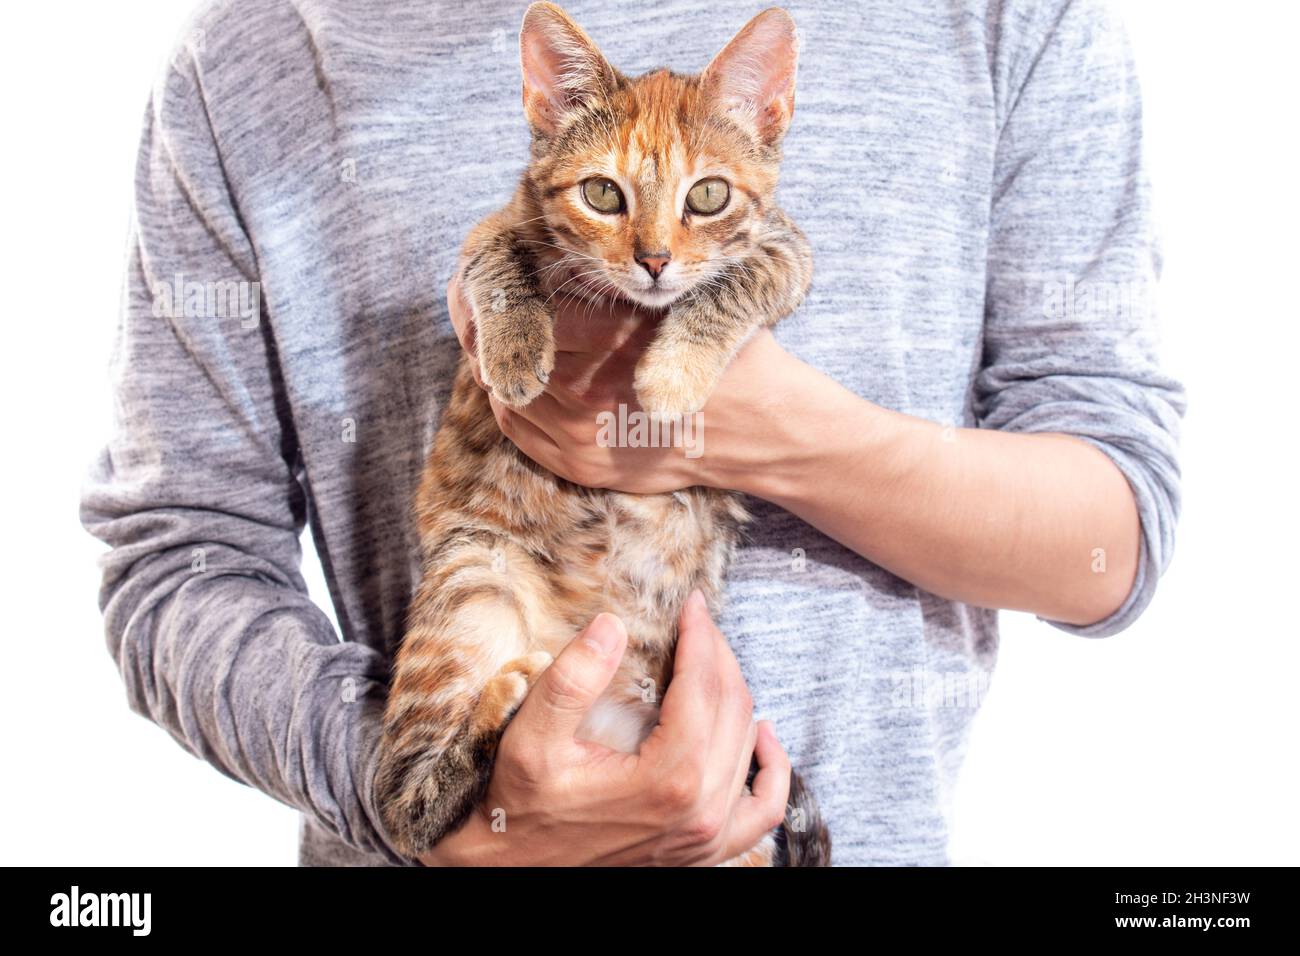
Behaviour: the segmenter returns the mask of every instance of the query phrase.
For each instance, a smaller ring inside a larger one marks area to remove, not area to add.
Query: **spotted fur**
[[[544,390],[554,363],[553,307],[566,296],[596,301],[615,297],[664,311],[660,326],[635,373],[637,398],[644,410],[667,417],[700,410],[732,356],[756,330],[795,310],[812,278],[807,240],[774,202],[782,138],[792,115],[797,42],[793,22],[783,10],[767,10],[749,22],[699,76],[659,70],[631,80],[610,66],[587,35],[554,4],[534,3],[525,14],[520,37],[524,108],[532,131],[532,159],[510,203],[474,228],[462,251],[461,280],[474,310],[481,378],[501,402],[521,408]],[[590,711],[578,735],[620,750],[634,752],[657,720],[659,700],[669,680],[678,614],[692,589],[699,588],[715,611],[721,603],[724,574],[747,515],[736,494],[697,487],[673,495],[637,496],[583,487],[559,478],[527,459],[498,429],[489,402],[464,359],[416,500],[425,571],[396,660],[383,737],[377,789],[387,828],[404,851],[418,855],[459,823],[484,792],[499,737],[532,683],[570,639],[603,610],[619,614],[630,634],[626,654],[610,687]],[[787,823],[734,865],[826,864],[830,840],[806,791],[796,777]],[[693,183],[716,176],[729,183],[730,200],[716,215],[693,214],[684,200]],[[619,214],[601,213],[583,199],[582,183],[605,176],[620,188],[625,206]]]

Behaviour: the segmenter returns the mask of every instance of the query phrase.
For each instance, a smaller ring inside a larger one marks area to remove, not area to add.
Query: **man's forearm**
[[[1023,434],[945,427],[881,408],[854,395],[807,365],[787,357],[772,404],[781,414],[764,416],[764,462],[731,467],[723,480],[734,488],[775,502],[868,559],[929,592],[977,606],[1024,610],[1063,623],[1085,625],[1104,619],[1122,605],[1134,582],[1139,554],[1139,522],[1132,492],[1124,476],[1101,451],[1078,439],[1058,434]]]
[[[286,577],[278,563],[280,536],[266,533],[257,553],[258,532],[248,523],[195,509],[112,515],[121,487],[98,478],[88,483],[84,516],[88,527],[114,546],[105,558],[105,621],[108,639],[133,709],[165,729],[190,752],[232,777],[312,817],[349,845],[396,863],[403,862],[382,832],[371,783],[380,734],[387,664],[377,651],[357,642],[339,642],[327,617]],[[206,570],[193,569],[190,546],[168,547],[155,535],[156,547],[141,561],[135,548],[159,525],[168,525],[176,536],[202,542]],[[217,544],[210,533],[223,524],[232,543]]]

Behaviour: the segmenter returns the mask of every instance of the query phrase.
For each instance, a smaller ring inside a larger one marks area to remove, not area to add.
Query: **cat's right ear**
[[[547,135],[553,135],[562,123],[565,114],[577,106],[612,92],[617,83],[617,74],[591,39],[560,7],[552,3],[535,2],[525,12],[520,34],[520,49],[525,114],[531,126]]]

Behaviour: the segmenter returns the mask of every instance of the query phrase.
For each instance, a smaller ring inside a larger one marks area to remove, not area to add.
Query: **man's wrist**
[[[719,426],[723,438],[710,437],[708,407],[704,413],[703,433],[705,450],[689,483],[730,490],[765,498],[771,493],[777,474],[789,469],[791,459],[796,457],[800,426],[796,419],[802,416],[800,387],[801,371],[808,367],[778,345],[770,332],[762,331],[747,345],[729,371],[738,378],[728,398],[729,407],[719,412],[724,423]]]
[[[744,443],[738,459],[724,462],[730,484],[722,485],[792,509],[825,483],[829,474],[857,484],[870,484],[872,467],[897,458],[890,450],[900,437],[895,414],[865,400],[773,344],[783,358],[772,363],[766,381],[770,384],[755,403],[752,441]]]

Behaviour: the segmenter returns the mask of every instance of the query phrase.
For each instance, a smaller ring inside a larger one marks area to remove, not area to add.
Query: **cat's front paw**
[[[653,347],[644,355],[636,370],[633,384],[640,406],[656,420],[670,420],[693,414],[702,409],[716,385],[721,370],[713,363],[687,349],[669,349],[657,350]]]
[[[498,400],[514,408],[524,408],[545,389],[554,367],[555,351],[549,315],[523,314],[490,335],[484,335],[478,344],[481,378]]]

